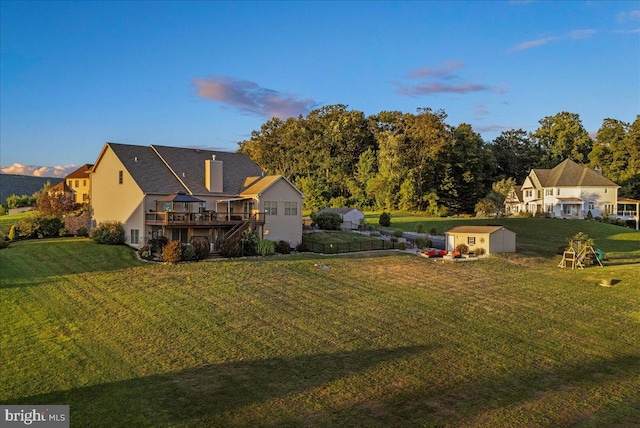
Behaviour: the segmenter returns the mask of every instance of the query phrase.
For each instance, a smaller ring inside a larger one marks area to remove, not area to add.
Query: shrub
[[[182,257],[182,243],[179,241],[171,241],[166,245],[164,246],[162,256],[164,262],[171,263],[176,263],[180,261]]]
[[[64,228],[64,222],[62,218],[54,216],[50,216],[48,217],[41,217],[37,218],[38,226],[38,236],[47,237],[52,237],[59,236],[60,230]]]
[[[415,246],[420,249],[424,248],[428,248],[431,247],[431,242],[429,239],[420,237],[416,237],[414,241]]]
[[[391,214],[384,212],[380,214],[379,219],[379,224],[384,227],[389,227],[391,223]]]
[[[244,256],[254,256],[258,254],[258,244],[259,238],[254,230],[248,229],[243,233],[242,244],[242,251]]]
[[[259,239],[257,245],[257,251],[258,255],[260,255],[264,257],[266,256],[273,255],[275,251],[275,243],[276,242],[265,239]]]
[[[421,223],[420,223],[416,225],[416,232],[421,234],[424,233],[424,225]]]
[[[402,243],[398,243],[397,248],[398,249],[403,251],[406,250],[407,246],[404,242],[400,242]]]
[[[430,235],[437,235],[437,231],[436,227],[432,227],[429,232]]]
[[[3,216],[8,214],[8,212],[6,208],[5,209],[4,205],[0,205],[0,216]]]
[[[91,239],[98,244],[115,245],[120,245],[125,243],[125,232],[122,223],[115,221],[107,221],[102,223],[91,232]]]
[[[225,240],[220,243],[220,251],[223,257],[242,257],[242,243],[237,240]]]
[[[197,260],[201,260],[206,259],[209,255],[209,250],[208,246],[206,242],[199,240],[197,240],[192,243],[196,253],[196,258]]]
[[[38,234],[39,226],[38,217],[32,215],[22,218],[15,223],[16,228],[18,237],[25,239],[36,237]]]
[[[317,225],[319,229],[326,230],[339,230],[341,225],[343,221],[340,215],[335,213],[313,213],[311,216],[313,223]]]
[[[310,250],[307,244],[303,241],[296,246],[296,251],[299,252],[309,252]]]
[[[371,231],[370,234],[371,237],[381,237],[382,235],[379,231],[375,230],[373,231]]]
[[[588,210],[586,215],[586,219],[589,220],[593,220],[593,216],[591,210]]]
[[[182,254],[181,259],[185,261],[195,261],[197,258],[197,253],[195,247],[191,244],[187,244],[182,247]]]
[[[469,249],[467,245],[463,243],[460,243],[462,244],[458,244],[455,248],[455,251],[464,254],[468,253]]]
[[[476,248],[474,251],[477,256],[484,255],[486,253],[486,249],[482,247],[478,247],[480,248]]]
[[[70,234],[67,229],[63,228],[62,228],[60,229],[59,230],[59,236],[61,237],[65,237],[70,236]]]
[[[289,254],[291,253],[291,249],[290,245],[287,241],[281,240],[276,244],[275,249],[276,253],[285,254]]]
[[[76,231],[76,235],[79,237],[85,237],[89,235],[88,231],[86,227],[81,227]]]
[[[397,229],[393,231],[393,236],[397,238],[403,237],[404,234],[402,230],[401,229]]]
[[[8,238],[11,242],[12,241],[16,239],[16,226],[14,223],[9,230]]]

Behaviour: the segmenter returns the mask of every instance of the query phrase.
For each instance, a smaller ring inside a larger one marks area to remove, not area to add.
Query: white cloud
[[[8,167],[2,167],[0,171],[5,174],[11,174],[44,177],[55,177],[62,178],[64,177],[78,168],[76,165],[60,166],[47,166],[25,165],[19,163],[15,163]]]
[[[557,37],[545,37],[547,38],[542,38],[523,42],[515,46],[511,51],[520,51],[540,46],[541,46],[560,39]]]
[[[587,29],[585,30],[576,30],[569,33],[568,34],[569,38],[576,40],[582,39],[586,39],[592,37],[598,31],[591,29]]]
[[[241,80],[227,76],[210,76],[212,77],[194,79],[193,83],[196,88],[196,93],[199,97],[219,102],[245,112],[256,114],[269,119],[276,117],[282,119],[306,114],[317,105],[316,101],[306,98],[300,100],[296,94],[287,94],[274,90],[262,87],[253,81]]]

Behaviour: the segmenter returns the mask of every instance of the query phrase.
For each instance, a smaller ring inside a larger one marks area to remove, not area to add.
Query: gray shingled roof
[[[115,143],[107,143],[124,165],[127,170],[144,193],[170,194],[179,191],[187,191],[184,187],[166,166],[151,147],[121,144]]]
[[[223,186],[224,194],[240,194],[245,184],[245,178],[253,176],[262,176],[262,170],[246,154],[196,149],[153,145],[152,147],[171,168],[192,194],[197,195],[206,195],[210,194],[205,185],[205,160],[211,160],[214,155],[218,161],[223,161]]]
[[[561,187],[565,186],[570,187],[576,186],[581,187],[615,187],[618,185],[595,171],[582,166],[569,159],[566,159],[554,168],[549,170],[534,170],[538,179],[543,187]]]
[[[207,195],[211,194],[205,186],[205,160],[210,160],[215,154],[216,160],[223,161],[223,189],[225,195],[235,195],[240,193],[244,186],[246,178],[251,176],[258,177],[262,176],[262,170],[245,154],[187,148],[162,146],[141,146],[112,143],[108,144],[144,193],[170,194],[180,191],[195,195]]]

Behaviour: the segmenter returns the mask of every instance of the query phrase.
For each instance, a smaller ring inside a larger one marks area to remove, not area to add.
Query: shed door
[[[446,250],[449,251],[454,251],[455,247],[455,236],[453,235],[447,235],[447,241]]]

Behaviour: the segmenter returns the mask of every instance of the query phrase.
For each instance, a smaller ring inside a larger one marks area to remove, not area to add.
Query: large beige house
[[[618,201],[617,193],[619,186],[596,171],[582,166],[568,159],[551,169],[532,169],[522,185],[515,189],[506,201],[507,212],[516,213],[522,211],[527,211],[533,214],[543,212],[552,217],[584,219],[589,211],[594,217],[603,215],[616,216]]]
[[[206,241],[214,252],[223,240],[240,238],[242,231],[249,227],[255,228],[260,236],[275,241],[284,240],[294,247],[302,241],[302,193],[282,175],[264,175],[262,170],[245,154],[154,145],[142,146],[106,143],[91,170],[91,201],[94,222],[117,221],[123,222],[128,245],[139,248],[151,239],[163,236],[171,240],[190,242],[197,240]]]

